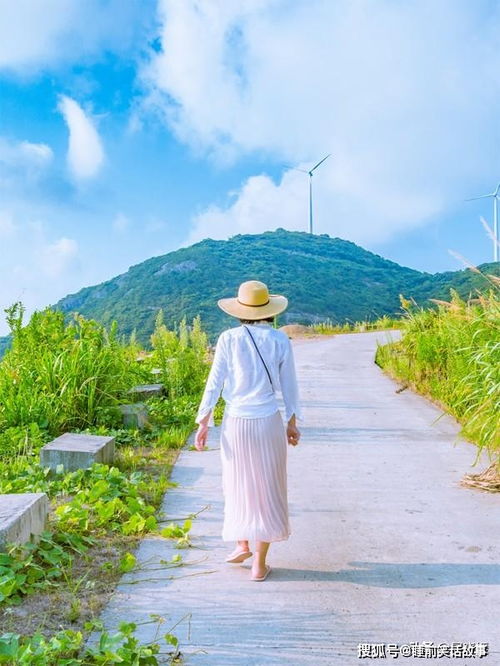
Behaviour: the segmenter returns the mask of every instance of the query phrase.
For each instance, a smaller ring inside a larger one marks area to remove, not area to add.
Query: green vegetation
[[[0,637],[0,663],[19,666],[52,666],[56,664],[70,666],[98,664],[121,664],[134,665],[159,664],[156,656],[160,651],[160,644],[156,641],[142,646],[134,635],[138,625],[131,623],[122,622],[114,635],[105,631],[99,622],[88,622],[85,626],[86,631],[100,631],[100,639],[96,647],[84,647],[84,636],[81,631],[67,630],[59,631],[53,636],[47,639],[40,631],[31,637],[24,637],[19,634],[10,633]],[[163,638],[166,642],[177,647],[177,639],[172,633],[166,633]],[[177,648],[169,663],[180,663],[176,658]]]
[[[114,320],[118,321],[120,333],[128,335],[135,331],[142,344],[148,345],[157,312],[162,309],[170,329],[185,316],[190,320],[199,314],[212,343],[222,329],[235,325],[235,320],[217,308],[217,298],[235,295],[239,283],[249,279],[259,279],[268,284],[273,293],[285,293],[289,298],[289,308],[279,318],[279,325],[291,323],[314,324],[329,318],[335,324],[369,321],[385,316],[399,317],[399,293],[411,294],[419,304],[428,305],[428,298],[447,298],[450,287],[455,287],[463,298],[482,285],[481,277],[468,270],[432,275],[400,266],[341,238],[279,230],[253,235],[237,235],[226,241],[205,240],[162,256],[155,257],[131,268],[125,273],[99,285],[86,288],[61,300],[55,307],[65,313],[78,312],[108,325]],[[500,274],[500,266],[491,264],[486,272]]]
[[[104,423],[109,419],[108,408],[117,404],[118,400],[141,376],[132,363],[137,351],[133,345],[121,345],[117,337],[115,325],[109,332],[102,326],[75,314],[72,323],[66,325],[62,313],[49,310],[33,314],[27,327],[23,325],[23,307],[18,302],[7,311],[7,319],[12,335],[12,347],[6,354],[0,366],[0,431],[13,427],[29,427],[34,425],[50,434],[56,434],[66,430]]]
[[[436,309],[425,310],[416,306],[414,302],[401,299],[406,315],[403,320],[403,336],[400,341],[378,348],[377,362],[392,375],[437,401],[463,425],[463,433],[481,448],[486,447],[500,464],[500,423],[498,417],[500,410],[500,279],[493,275],[488,275],[490,291],[466,302],[453,290],[451,302],[435,301]]]
[[[109,663],[156,664],[159,642],[141,646],[134,635],[135,625],[124,623],[114,636],[99,628],[96,618],[121,573],[137,566],[131,551],[141,536],[150,532],[176,540],[177,548],[190,548],[191,518],[181,526],[159,526],[157,510],[169,482],[171,468],[192,427],[195,413],[208,370],[207,338],[197,318],[190,327],[183,319],[175,332],[166,328],[159,312],[147,354],[134,339],[119,338],[116,326],[106,327],[77,314],[67,323],[63,313],[49,309],[35,314],[24,326],[22,304],[16,304],[7,311],[12,343],[0,364],[0,493],[46,492],[51,502],[48,528],[38,542],[9,547],[0,557],[0,632],[0,663],[33,664],[99,664]],[[52,472],[38,465],[39,448],[50,439],[70,430],[114,435],[117,452],[114,466],[96,464],[85,470]],[[166,386],[166,397],[149,400],[149,423],[143,431],[123,429],[118,404],[130,401],[126,394],[133,385],[161,381]],[[179,650],[176,637],[169,631],[160,638],[171,647],[171,663],[178,663]],[[84,647],[85,635],[98,631],[97,647]],[[185,565],[180,557],[162,565],[165,569]]]
[[[189,549],[193,514],[180,523],[160,524],[157,512],[175,459],[192,428],[210,361],[209,335],[202,328],[200,314],[212,338],[223,328],[236,323],[217,309],[216,298],[233,294],[242,279],[261,278],[276,292],[290,293],[290,306],[279,324],[306,322],[314,332],[326,334],[404,326],[403,341],[378,349],[377,360],[387,371],[440,402],[464,424],[464,432],[481,446],[499,454],[500,364],[498,266],[489,268],[489,291],[464,301],[485,276],[468,271],[432,276],[405,268],[339,239],[280,230],[255,236],[237,236],[226,242],[208,240],[132,268],[126,275],[62,300],[57,309],[35,313],[25,325],[23,305],[17,303],[6,311],[11,334],[0,364],[0,493],[46,492],[51,504],[48,528],[38,542],[10,547],[0,555],[0,658],[0,664],[157,664],[159,641],[142,646],[134,636],[136,625],[124,622],[112,636],[95,620],[121,574],[139,566],[131,552],[145,533],[173,540],[178,549]],[[51,472],[38,466],[39,450],[46,442],[68,430],[113,435],[118,450],[113,467],[95,464],[87,470]],[[167,396],[148,401],[149,423],[143,431],[124,430],[119,405],[130,400],[128,392],[134,384],[163,382]],[[160,637],[170,647],[171,663],[178,663],[180,649],[172,627]],[[450,303],[435,299],[432,310],[421,307],[430,294],[442,298],[453,284],[458,286]],[[178,555],[161,563],[161,570],[189,565]],[[413,293],[413,302],[403,300],[402,318],[398,293]],[[90,633],[98,635],[93,647],[83,646]],[[215,410],[216,421],[221,420],[221,400]]]

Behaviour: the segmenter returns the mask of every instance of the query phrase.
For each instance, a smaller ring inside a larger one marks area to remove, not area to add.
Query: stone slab
[[[159,383],[150,384],[138,385],[129,390],[128,393],[137,401],[143,401],[155,397],[160,397],[165,393],[165,389],[163,384]]]
[[[55,470],[59,465],[63,465],[64,469],[68,471],[90,467],[94,462],[112,464],[114,457],[114,437],[92,435],[81,433],[65,433],[43,447],[40,452],[40,461],[41,465]]]
[[[364,662],[410,666],[446,662],[458,666],[499,666],[500,646],[497,609],[500,602],[500,496],[459,486],[464,473],[475,471],[476,447],[459,436],[459,425],[430,402],[408,390],[397,393],[398,386],[373,363],[377,340],[384,341],[390,334],[371,332],[292,341],[305,420],[297,425],[303,434],[298,447],[288,446],[288,496],[292,534],[288,540],[270,545],[268,560],[273,570],[265,582],[250,582],[251,559],[240,565],[224,563],[224,557],[235,545],[221,540],[224,501],[221,483],[219,428],[211,428],[208,451],[181,449],[170,479],[180,485],[167,491],[162,508],[165,522],[181,522],[194,512],[190,549],[179,551],[171,540],[145,538],[136,553],[140,567],[125,575],[102,616],[107,629],[113,632],[121,620],[142,623],[154,612],[165,618],[164,627],[173,627],[187,666],[358,666]],[[358,643],[408,643],[413,642],[489,642],[491,652],[487,658],[426,660],[421,658],[358,659]],[[162,569],[162,562],[180,553],[188,566]],[[138,629],[141,640],[153,640],[157,627],[144,624]],[[490,464],[487,456],[479,458],[479,470]],[[164,664],[169,663],[164,645]]]
[[[23,494],[8,494],[0,495],[0,550],[4,550],[7,544],[23,544],[37,537],[45,529],[49,506],[49,501],[46,493],[27,493]]]
[[[125,428],[142,429],[148,424],[148,408],[146,404],[140,402],[138,403],[118,405],[123,417],[123,424]]]

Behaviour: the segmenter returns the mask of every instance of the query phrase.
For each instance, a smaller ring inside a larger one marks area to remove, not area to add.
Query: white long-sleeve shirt
[[[250,337],[242,324],[241,325],[224,331],[218,337],[212,364],[195,421],[197,423],[210,412],[208,426],[214,426],[213,410],[221,394],[226,403],[225,411],[228,415],[249,418],[256,418],[271,415],[279,409],[277,397],[271,386],[267,373]],[[246,325],[250,330],[269,371],[275,390],[280,390],[285,408],[285,418],[287,422],[294,413],[298,421],[302,420],[292,347],[289,338],[285,333],[274,328],[266,321]]]

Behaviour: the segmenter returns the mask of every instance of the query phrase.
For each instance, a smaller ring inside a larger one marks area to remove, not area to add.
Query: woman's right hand
[[[200,451],[205,449],[207,441],[209,427],[205,424],[200,424],[197,432],[195,438],[195,448]]]

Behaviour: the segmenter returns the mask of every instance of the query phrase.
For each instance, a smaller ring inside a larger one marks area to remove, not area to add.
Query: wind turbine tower
[[[312,184],[313,172],[331,155],[329,154],[323,158],[309,170],[306,170],[295,167],[287,167],[308,174],[309,178],[309,233],[313,234],[313,191]]]
[[[500,188],[500,182],[496,188],[494,192],[488,194],[482,195],[465,200],[470,201],[488,198],[493,198],[493,261],[496,262],[498,261],[498,246],[499,242],[498,229],[498,203]]]

